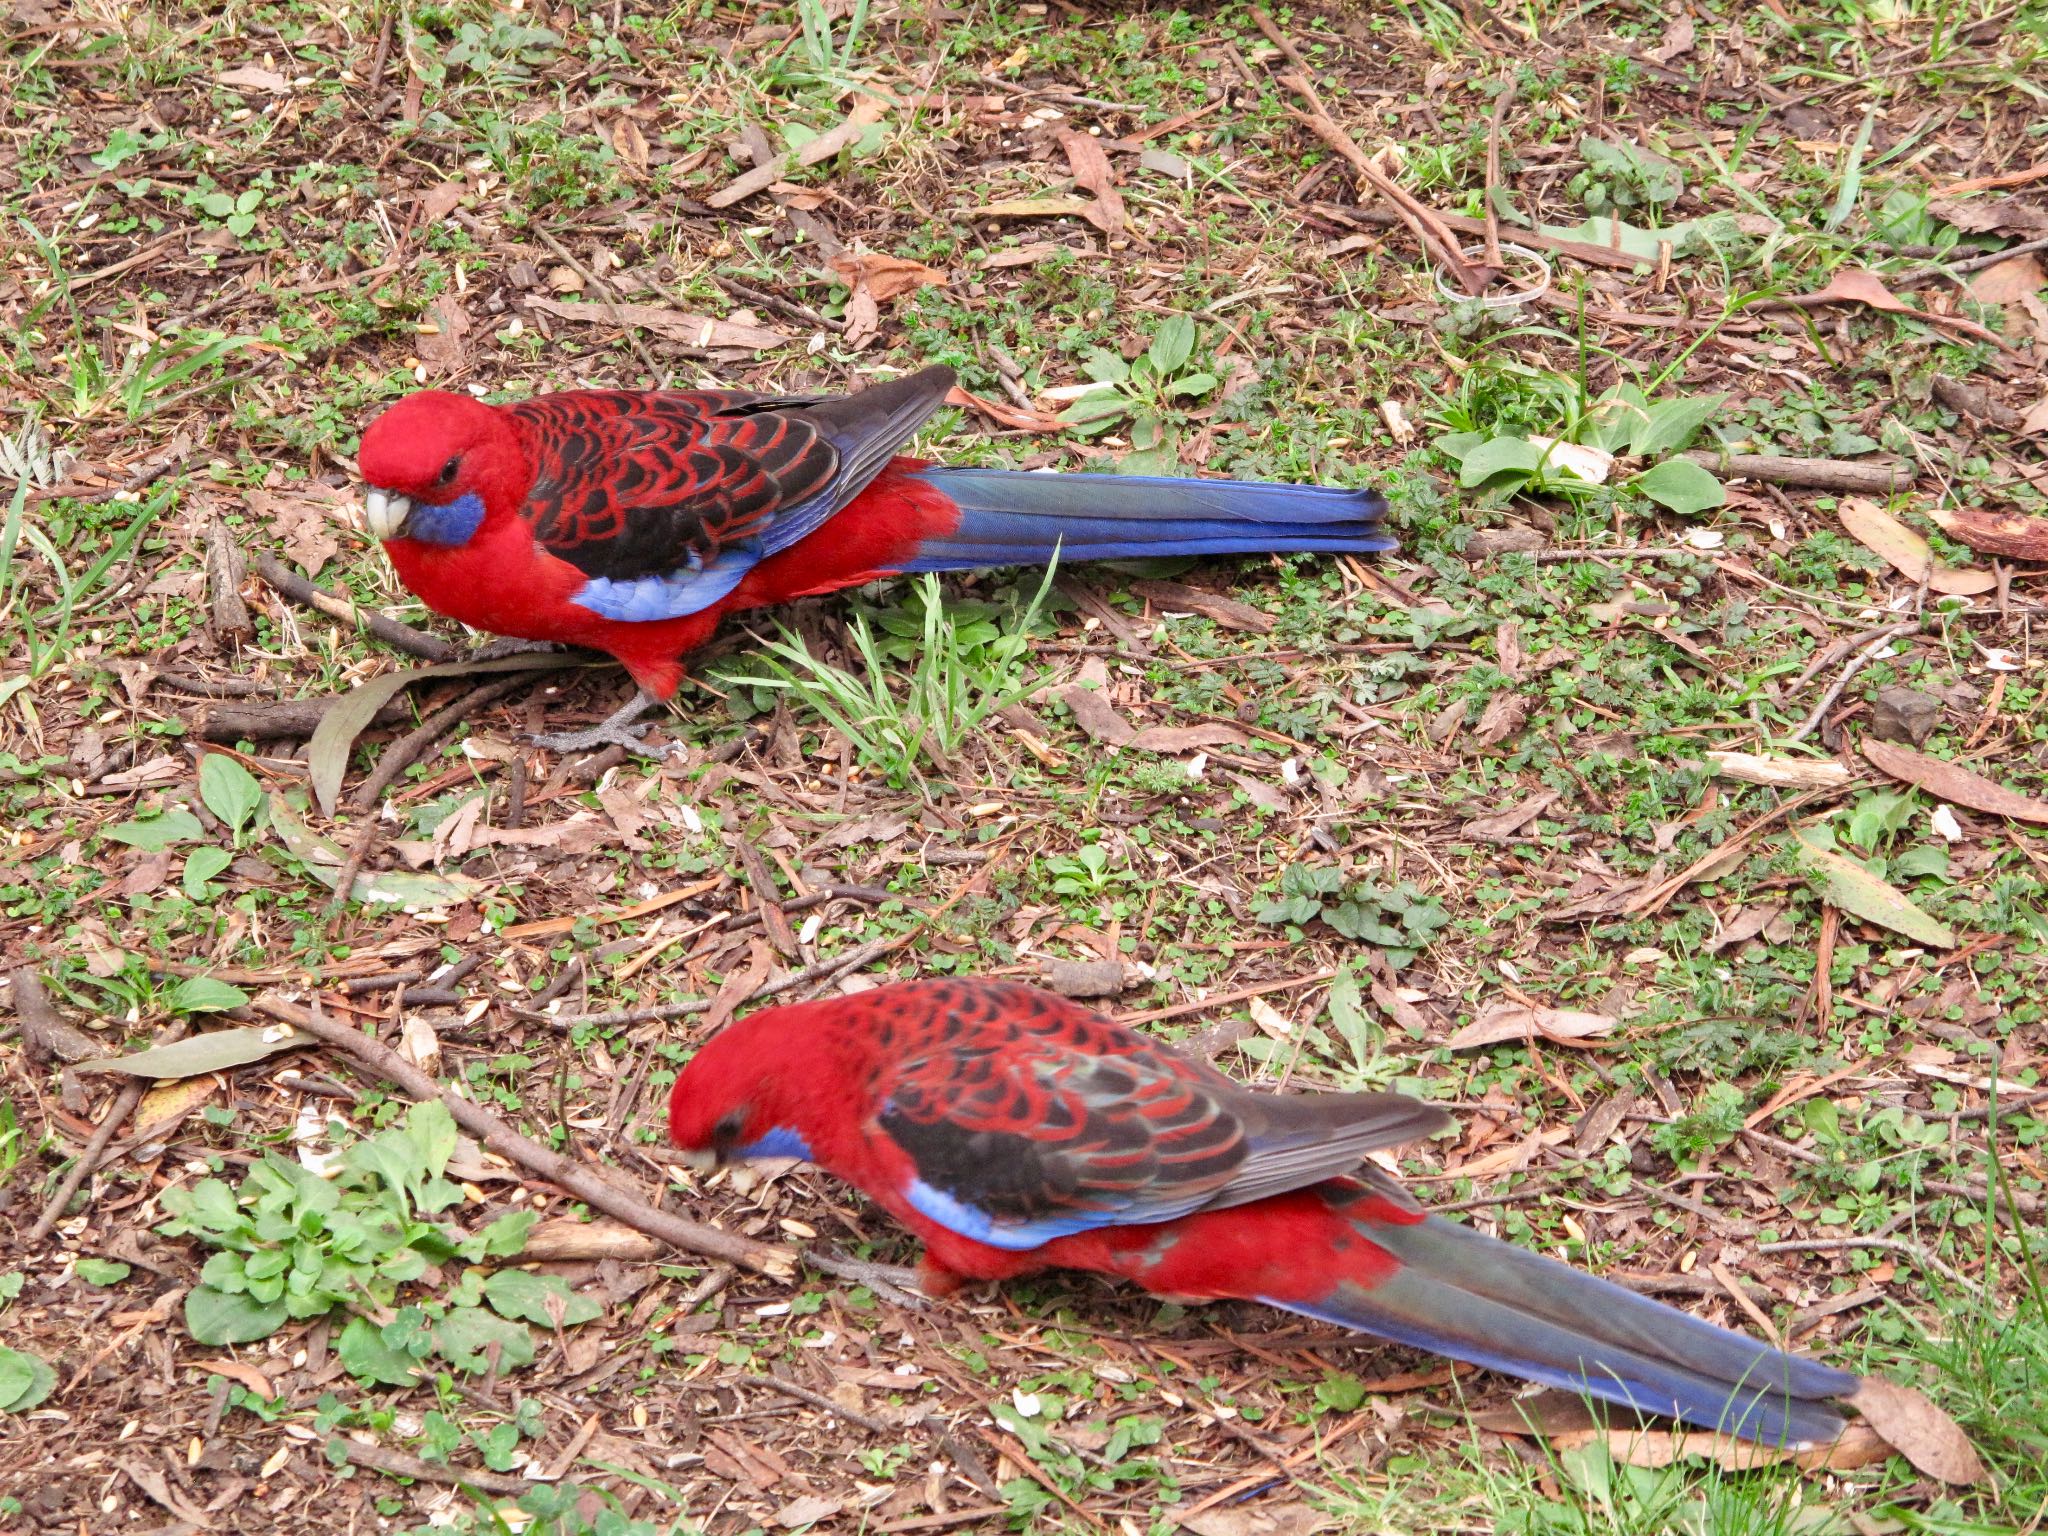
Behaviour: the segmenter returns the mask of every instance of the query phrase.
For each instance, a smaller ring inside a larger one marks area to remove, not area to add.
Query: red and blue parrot
[[[737,391],[569,391],[496,407],[461,394],[427,390],[404,398],[369,424],[359,449],[369,531],[383,543],[401,581],[434,611],[498,636],[590,647],[616,656],[639,686],[634,701],[594,731],[552,740],[565,749],[613,741],[641,749],[625,727],[680,686],[684,656],[710,638],[722,615],[835,591],[891,575],[1078,560],[1255,552],[1387,550],[1383,498],[1368,490],[1157,477],[1047,474],[937,466],[896,453],[948,396],[954,373],[935,367],[843,397],[769,396]]]
[[[1779,1446],[1832,1442],[1844,1425],[1829,1401],[1856,1391],[1857,1376],[1768,1346],[1426,1212],[1365,1155],[1443,1129],[1444,1112],[1399,1094],[1259,1094],[1141,1034],[1034,987],[974,979],[891,984],[856,996],[766,1009],[729,1026],[697,1052],[673,1085],[670,1136],[696,1167],[762,1156],[803,1158],[856,1186],[925,1241],[920,1280],[930,1294],[1061,1266],[1117,1277],[1177,1300],[1249,1299],[1641,1411]]]

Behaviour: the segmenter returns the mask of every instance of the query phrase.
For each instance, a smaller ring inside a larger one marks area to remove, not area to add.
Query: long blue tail
[[[960,508],[960,521],[950,534],[923,540],[912,558],[895,568],[907,572],[948,571],[1047,563],[1058,549],[1060,561],[1240,553],[1371,552],[1394,548],[1396,541],[1380,530],[1387,503],[1376,491],[1269,483],[1103,474],[1053,474],[934,466],[913,472]]]
[[[1858,1377],[1709,1324],[1607,1281],[1437,1217],[1412,1225],[1360,1224],[1369,1241],[1400,1259],[1402,1270],[1369,1286],[1346,1282],[1314,1306],[1261,1297],[1281,1307],[1616,1404],[1775,1446],[1828,1443],[1844,1423],[1829,1401],[1854,1392]]]

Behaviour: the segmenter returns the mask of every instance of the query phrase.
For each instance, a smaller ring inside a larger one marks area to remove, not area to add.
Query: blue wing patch
[[[996,1222],[988,1213],[920,1179],[913,1180],[906,1194],[914,1210],[958,1235],[1002,1249],[1020,1251],[1036,1248],[1056,1239],[1107,1226],[1123,1224],[1147,1224],[1171,1219],[1186,1214],[1193,1204],[1182,1204],[1168,1211],[1139,1213],[1103,1211],[1082,1211],[1025,1222]]]
[[[591,578],[570,598],[574,604],[605,618],[623,622],[653,622],[697,614],[726,597],[757,564],[761,553],[751,546],[736,546],[720,554],[707,566],[633,578]]]

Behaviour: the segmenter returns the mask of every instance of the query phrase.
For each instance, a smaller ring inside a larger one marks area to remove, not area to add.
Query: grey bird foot
[[[614,744],[634,754],[660,759],[672,752],[676,744],[671,741],[651,742],[630,727],[659,702],[644,692],[637,691],[632,700],[598,725],[582,731],[535,735],[529,739],[535,745],[561,753],[585,751]]]
[[[929,1299],[919,1290],[919,1271],[906,1267],[853,1259],[837,1253],[823,1252],[813,1249],[804,1253],[805,1262],[815,1268],[867,1288],[880,1298],[905,1309],[918,1310],[929,1307]]]
[[[469,659],[476,661],[489,661],[517,655],[556,652],[566,652],[569,648],[553,642],[528,640],[506,637],[487,643],[471,653]]]

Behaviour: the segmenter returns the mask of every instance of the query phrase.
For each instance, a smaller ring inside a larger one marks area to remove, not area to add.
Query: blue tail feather
[[[1007,565],[1048,563],[1057,549],[1061,561],[1239,553],[1372,552],[1395,548],[1395,541],[1380,530],[1387,504],[1377,492],[1326,487],[1168,477],[1066,474],[932,467],[915,473],[960,508],[959,523],[951,533],[923,541],[897,569],[907,572],[963,570]]]

